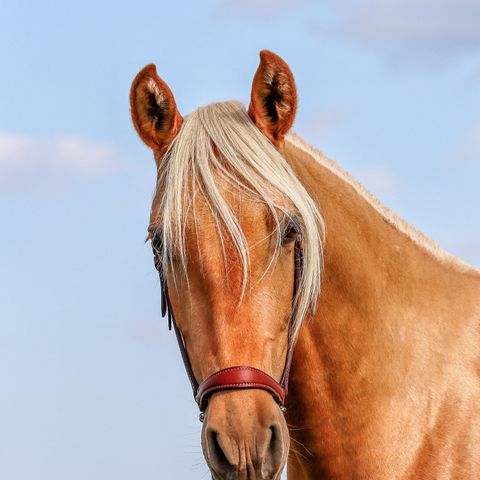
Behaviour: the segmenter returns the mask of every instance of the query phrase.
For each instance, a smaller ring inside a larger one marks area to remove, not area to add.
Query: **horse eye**
[[[151,240],[151,244],[153,249],[157,254],[161,254],[163,250],[163,239],[161,234],[157,231],[155,231],[152,236]]]
[[[286,244],[296,239],[296,238],[298,234],[298,226],[294,219],[291,219],[287,224],[285,229],[283,233],[283,243]]]

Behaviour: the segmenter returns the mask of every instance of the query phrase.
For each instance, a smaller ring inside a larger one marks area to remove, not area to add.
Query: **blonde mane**
[[[162,159],[158,174],[157,190],[161,196],[157,212],[152,212],[156,218],[156,233],[160,238],[163,247],[161,254],[162,268],[167,271],[172,269],[171,253],[173,249],[185,273],[188,260],[186,253],[186,222],[188,212],[194,212],[193,206],[197,193],[205,199],[215,220],[222,242],[224,233],[228,236],[236,250],[243,269],[242,295],[249,278],[249,246],[238,221],[223,195],[220,185],[229,184],[245,192],[254,200],[260,202],[266,206],[274,221],[275,251],[270,262],[274,261],[281,249],[285,217],[294,219],[302,240],[304,262],[300,280],[300,287],[294,302],[291,335],[296,337],[300,326],[308,311],[314,309],[320,292],[325,228],[318,206],[305,189],[286,160],[266,138],[255,125],[240,102],[232,101],[212,104],[198,109],[186,118],[179,133]]]

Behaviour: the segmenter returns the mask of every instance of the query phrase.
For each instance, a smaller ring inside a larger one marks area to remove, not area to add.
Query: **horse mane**
[[[161,260],[164,271],[172,271],[172,250],[185,274],[188,260],[186,253],[186,223],[188,212],[193,212],[193,218],[196,223],[194,205],[196,195],[200,194],[206,202],[215,221],[223,247],[225,233],[229,237],[237,253],[243,269],[242,297],[249,278],[249,247],[238,220],[223,195],[221,185],[227,184],[244,192],[254,201],[261,202],[268,210],[272,217],[274,226],[275,250],[269,265],[276,259],[282,244],[285,217],[294,220],[298,231],[302,235],[303,257],[303,267],[293,313],[291,334],[295,336],[308,311],[314,311],[320,291],[325,233],[324,222],[318,206],[308,193],[287,161],[258,129],[248,115],[242,103],[233,101],[207,105],[196,110],[185,119],[180,131],[161,160],[158,173],[157,189],[160,199],[157,212],[152,212],[155,219],[154,226],[162,244]]]

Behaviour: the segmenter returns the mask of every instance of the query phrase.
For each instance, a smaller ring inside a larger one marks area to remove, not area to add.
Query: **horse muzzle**
[[[214,479],[257,480],[267,480],[279,479],[287,458],[289,447],[289,434],[283,413],[271,395],[265,391],[259,390],[226,390],[211,395],[205,414],[204,425],[202,433],[202,445],[205,457],[210,468]]]

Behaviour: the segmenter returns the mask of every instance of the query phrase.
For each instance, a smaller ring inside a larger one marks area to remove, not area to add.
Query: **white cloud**
[[[470,165],[476,165],[480,166],[480,123],[478,123],[465,135],[456,151],[451,156],[451,160],[457,164]]]
[[[94,175],[107,172],[115,169],[116,164],[115,160],[116,150],[112,144],[105,142],[99,142],[72,135],[62,135],[51,137],[40,137],[21,134],[0,132],[0,181],[2,185],[21,182],[38,177],[45,178],[72,175]]]
[[[333,4],[339,16],[339,22],[334,28],[335,32],[366,44],[382,49],[404,60],[427,59],[440,62],[446,58],[458,58],[459,54],[480,49],[480,2],[476,0],[366,0],[359,2],[348,0],[336,0]]]

